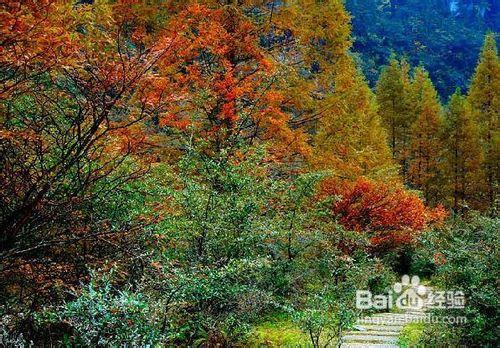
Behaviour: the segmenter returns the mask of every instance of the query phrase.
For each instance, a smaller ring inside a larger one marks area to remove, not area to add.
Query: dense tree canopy
[[[437,71],[393,55],[387,67],[374,58],[383,73],[372,91],[352,48],[351,17],[341,0],[151,0],[108,0],[92,1],[28,0],[0,2],[0,346],[39,346],[188,346],[211,347],[248,346],[269,316],[291,326],[304,342],[283,343],[316,347],[341,344],[343,334],[363,314],[353,301],[356,289],[383,291],[392,287],[394,272],[405,272],[420,239],[434,229],[442,229],[449,215],[468,218],[476,212],[494,215],[497,199],[499,62],[493,33],[487,36],[471,86],[465,97],[457,91],[444,106],[432,81]],[[392,14],[395,29],[402,9],[419,39],[436,32],[437,17],[422,25],[409,15],[404,1],[353,1],[356,7],[379,5],[378,11]],[[492,24],[497,18],[483,4],[474,2],[478,16]],[[426,50],[424,41],[415,42],[421,55]],[[423,12],[426,4],[409,2]],[[454,9],[457,19],[463,10]]]
[[[500,3],[496,0],[346,0],[346,6],[353,16],[354,42],[354,51],[360,54],[364,72],[370,82],[374,85],[378,78],[381,66],[386,65],[393,53],[406,56],[412,65],[425,64],[443,100],[453,93],[456,86],[466,91],[477,59],[477,52],[481,46],[484,35],[489,30],[498,32],[500,28]]]

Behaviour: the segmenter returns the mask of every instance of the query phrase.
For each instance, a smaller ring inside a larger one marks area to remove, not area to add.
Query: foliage
[[[331,205],[332,212],[346,229],[367,233],[370,238],[372,247],[382,250],[391,250],[412,243],[416,235],[431,223],[439,222],[446,216],[446,212],[439,208],[432,210],[426,209],[421,200],[416,195],[401,188],[394,188],[390,185],[361,178],[354,182],[342,182],[334,179],[330,179],[323,182],[321,188],[321,194],[328,196],[340,196],[340,199]]]
[[[252,333],[252,337],[250,340],[249,345],[253,347],[279,347],[297,345],[308,345],[310,339],[306,333],[302,332],[298,326],[288,318],[288,315],[284,314],[272,316],[264,322],[257,326]]]
[[[317,176],[307,175],[299,178],[291,184],[277,180],[269,180],[264,162],[265,153],[256,148],[244,158],[236,159],[223,152],[217,157],[207,157],[203,150],[191,149],[179,163],[179,173],[170,177],[169,201],[161,208],[171,213],[162,217],[160,222],[154,226],[151,263],[155,269],[147,281],[148,293],[154,294],[158,301],[166,301],[163,306],[166,310],[164,327],[172,331],[167,335],[170,342],[217,344],[241,341],[247,337],[251,330],[250,324],[258,319],[260,315],[281,306],[281,296],[291,290],[288,275],[292,261],[306,242],[301,240],[295,235],[306,220],[303,216],[303,205],[313,193]]]
[[[427,264],[433,264],[436,285],[440,288],[450,291],[463,291],[466,299],[465,309],[449,309],[443,314],[449,316],[464,316],[468,319],[466,323],[445,325],[445,330],[440,331],[429,328],[426,340],[442,343],[442,339],[446,337],[459,340],[462,345],[494,346],[496,338],[495,332],[499,314],[498,309],[498,291],[497,287],[498,271],[498,219],[475,216],[466,221],[457,218],[447,228],[436,230],[432,233],[422,235],[423,246],[417,255],[420,265],[424,264],[424,259]]]
[[[421,342],[424,330],[424,323],[410,323],[412,324],[405,325],[402,330],[399,337],[399,345],[402,347],[415,347]]]
[[[383,74],[374,95],[351,54],[350,18],[342,0],[258,0],[76,1],[40,0],[1,3],[0,8],[0,315],[1,344],[87,346],[243,346],[260,339],[275,341],[276,327],[266,327],[265,318],[284,312],[275,326],[287,328],[290,339],[322,347],[337,344],[361,313],[354,307],[356,287],[383,293],[395,280],[387,260],[413,249],[415,239],[442,221],[447,213],[438,203],[451,204],[453,194],[464,204],[475,200],[484,211],[492,205],[496,99],[487,93],[496,88],[496,52],[493,35],[488,36],[468,100],[454,95],[444,118],[434,85],[422,67],[411,73],[409,63],[393,61]],[[442,263],[429,267],[429,260],[420,251],[415,253],[429,272],[446,270]],[[404,185],[421,190],[425,201]],[[471,332],[475,335],[483,329],[477,322]],[[489,193],[490,204],[481,204]],[[465,175],[453,176],[457,168]],[[484,190],[473,197],[476,187]]]
[[[353,50],[359,54],[364,73],[373,86],[378,79],[382,66],[386,65],[394,53],[400,56],[406,56],[408,61],[412,65],[422,64],[426,66],[443,100],[453,93],[456,87],[466,90],[469,84],[483,36],[489,30],[498,32],[500,28],[500,4],[494,0],[346,0],[346,6],[353,17]]]
[[[15,28],[2,42],[2,55],[1,78],[4,89],[0,109],[1,192],[0,224],[1,228],[2,296],[17,297],[19,303],[37,311],[46,297],[61,300],[66,289],[76,285],[87,276],[87,267],[113,259],[117,261],[137,252],[137,233],[142,230],[142,224],[125,218],[110,222],[99,204],[126,191],[128,184],[145,175],[151,160],[146,143],[150,138],[145,133],[145,123],[155,105],[144,98],[143,91],[151,76],[151,68],[159,55],[173,53],[163,40],[155,40],[144,53],[137,48],[140,40],[127,31],[128,23],[139,19],[137,13],[129,12],[130,18],[121,17],[115,11],[119,5],[112,6],[101,2],[93,8],[56,1],[30,1],[7,5],[2,15],[9,18],[1,24],[2,32]],[[134,28],[140,30],[139,20]]]
[[[395,279],[393,272],[389,269],[378,259],[370,257],[363,252],[357,251],[349,256],[339,249],[326,254],[320,264],[320,274],[331,272],[332,282],[311,284],[312,286],[308,291],[308,296],[303,299],[301,306],[295,307],[293,314],[296,321],[310,337],[310,344],[316,347],[323,346],[336,346],[340,341],[343,334],[354,325],[357,318],[361,315],[361,311],[355,307],[356,289],[368,289],[373,292],[380,291],[387,291]]]
[[[323,115],[318,122],[314,139],[314,149],[311,161],[316,168],[332,170],[336,176],[348,179],[353,179],[362,175],[374,178],[396,179],[397,171],[391,159],[386,140],[386,135],[377,112],[377,108],[374,97],[363,78],[357,70],[352,59],[348,58],[338,63],[343,65],[341,71],[335,78],[335,91],[328,98],[330,103],[336,106],[324,111]]]
[[[406,184],[412,188],[422,191],[426,204],[434,206],[441,203],[461,214],[471,208],[493,212],[496,208],[497,165],[498,111],[496,93],[498,89],[498,57],[495,42],[495,34],[486,35],[484,47],[467,97],[462,97],[458,91],[451,97],[447,106],[442,107],[433,84],[426,70],[422,67],[415,68],[410,75],[410,67],[404,59],[399,61],[393,58],[381,74],[376,89],[382,123],[388,133],[393,157],[400,165],[400,171]]]
[[[479,193],[484,190],[483,186],[484,174],[482,169],[484,159],[479,140],[479,134],[478,127],[472,117],[471,109],[466,100],[461,94],[458,89],[450,99],[446,116],[445,132],[449,135],[446,140],[445,155],[446,162],[444,172],[448,180],[449,190],[451,191],[448,195],[454,198],[452,205],[455,212],[459,212],[467,208],[469,203],[474,207],[481,207],[481,196]]]
[[[485,186],[486,188],[485,193],[490,207],[495,211],[496,207],[498,180],[498,165],[500,156],[499,147],[499,141],[500,137],[499,128],[499,113],[500,107],[498,99],[498,95],[500,92],[500,63],[494,34],[491,33],[486,36],[484,44],[476,70],[471,83],[468,99],[473,111],[474,117],[479,127],[480,139],[484,155]]]
[[[2,293],[19,297],[21,287],[31,287],[17,300],[35,309],[45,300],[32,295],[39,291],[51,297],[65,297],[61,288],[77,285],[78,279],[87,275],[86,268],[110,259],[123,260],[136,252],[140,242],[136,239],[145,225],[154,222],[154,217],[114,210],[109,198],[121,200],[119,204],[127,204],[125,197],[142,199],[132,190],[140,190],[140,183],[154,162],[179,157],[179,134],[207,140],[207,151],[230,149],[240,142],[271,142],[276,157],[308,152],[300,129],[289,128],[287,115],[280,111],[280,96],[263,88],[273,69],[251,28],[252,24],[243,12],[228,7],[180,6],[164,3],[138,6],[126,1],[111,2],[101,1],[91,5],[71,5],[54,1],[6,3],[0,32],[7,34],[2,41],[0,127],[1,172],[0,215],[1,235]],[[186,100],[193,101],[196,107],[185,110]],[[179,16],[167,16],[166,11],[175,11]],[[290,145],[296,141],[301,144],[292,150]]]
[[[294,314],[295,320],[305,333],[309,335],[312,346],[317,347],[333,345],[337,345],[343,332],[351,327],[356,317],[356,310],[352,307],[354,296],[348,290],[349,288],[354,289],[351,279],[335,284],[330,284],[318,290],[313,294],[307,298],[307,303],[304,309],[296,311]]]
[[[72,328],[73,334],[69,339],[69,343],[73,345],[90,346],[100,346],[98,347],[127,345],[138,346],[151,346],[160,340],[160,325],[159,318],[153,306],[149,304],[142,294],[135,292],[131,289],[116,289],[111,282],[112,272],[100,278],[94,276],[88,285],[83,288],[77,299],[63,305],[61,309],[43,313],[39,319],[42,325],[52,322],[64,322]]]
[[[34,346],[33,341],[29,341],[25,339],[23,333],[18,333],[12,330],[9,330],[7,326],[2,323],[2,327],[0,333],[0,344],[6,347],[30,347]]]
[[[436,346],[444,344],[450,346],[461,346],[460,337],[455,329],[454,331],[452,327],[437,323],[434,325],[430,325],[424,329],[423,335],[417,343],[424,346],[428,345],[431,346]]]
[[[414,121],[411,112],[409,98],[410,77],[408,64],[403,60],[399,62],[395,59],[392,59],[387,66],[383,68],[376,86],[376,96],[379,107],[379,113],[384,126],[387,131],[393,158],[400,164],[403,176],[406,176],[408,169],[408,155],[407,151],[411,138],[409,132],[411,125]]]
[[[412,111],[416,113],[411,129],[411,137],[408,176],[408,182],[416,188],[422,190],[426,203],[434,205],[442,199],[440,178],[442,177],[440,164],[442,160],[443,143],[442,142],[442,127],[443,121],[441,108],[436,91],[427,73],[421,69],[417,69],[411,86],[411,95],[410,106]]]

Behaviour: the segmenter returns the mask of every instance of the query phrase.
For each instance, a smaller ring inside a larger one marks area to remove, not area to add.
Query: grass
[[[250,347],[303,347],[310,346],[309,337],[299,329],[300,328],[289,319],[286,314],[275,314],[262,323],[255,327],[250,340]]]
[[[423,323],[412,323],[405,326],[400,334],[399,339],[399,343],[400,347],[406,348],[413,347],[418,347],[422,346],[421,341],[421,339],[423,336],[425,324]]]

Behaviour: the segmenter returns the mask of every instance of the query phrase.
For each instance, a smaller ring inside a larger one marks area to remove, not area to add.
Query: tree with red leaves
[[[268,141],[272,144],[269,151],[281,157],[291,153],[305,155],[308,151],[307,138],[300,129],[293,129],[289,127],[290,116],[284,112],[282,107],[285,97],[275,88],[276,68],[259,44],[258,27],[239,10],[231,6],[223,6],[219,8],[211,8],[199,5],[192,5],[180,13],[177,19],[181,29],[177,38],[183,48],[179,62],[180,72],[174,76],[179,85],[190,87],[177,92],[176,98],[166,105],[159,115],[159,124],[162,129],[172,128],[183,132],[188,138],[203,139],[208,142],[210,151],[218,152],[223,149],[233,151],[236,144],[243,142],[253,144]],[[172,68],[169,61],[160,60],[158,64],[158,73],[154,88],[158,92],[157,86],[167,85],[172,78],[167,72]]]
[[[323,197],[336,197],[331,207],[332,213],[341,225],[347,229],[367,233],[370,238],[372,247],[377,251],[394,249],[412,242],[416,234],[422,231],[433,223],[441,221],[447,214],[441,207],[431,210],[425,207],[421,199],[414,193],[408,191],[401,187],[393,187],[387,184],[360,178],[354,182],[337,180],[332,178],[324,181],[321,186],[320,193]]]

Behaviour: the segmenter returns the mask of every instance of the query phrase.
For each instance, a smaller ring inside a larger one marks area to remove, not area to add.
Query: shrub
[[[499,222],[498,218],[489,218],[475,216],[468,220],[455,219],[446,227],[422,236],[421,241],[422,248],[416,252],[416,269],[430,270],[435,269],[434,280],[438,288],[448,291],[463,291],[466,299],[465,309],[446,309],[446,313],[438,313],[449,316],[466,316],[467,323],[448,325],[443,329],[437,330],[427,329],[426,341],[442,341],[447,338],[462,344],[468,346],[495,346],[497,338],[497,326],[500,319],[498,284],[499,274],[500,246],[498,238]]]
[[[48,311],[39,316],[39,323],[44,324],[62,322],[69,324],[73,331],[72,337],[68,338],[68,343],[79,345],[104,347],[113,346],[150,346],[159,341],[161,337],[158,314],[154,312],[154,307],[143,294],[129,289],[120,290],[113,286],[111,281],[112,273],[99,278],[94,276],[90,284],[82,289],[81,293],[74,301],[68,302],[56,310]]]
[[[350,256],[343,253],[340,249],[331,248],[322,250],[323,256],[310,259],[307,269],[316,269],[318,273],[314,273],[305,281],[307,285],[299,293],[299,297],[295,303],[293,317],[302,330],[310,337],[310,342],[313,347],[328,346],[336,346],[343,333],[352,327],[358,317],[363,314],[356,306],[356,290],[368,289],[376,293],[381,293],[388,290],[395,278],[392,272],[379,261],[361,251],[356,251]]]

